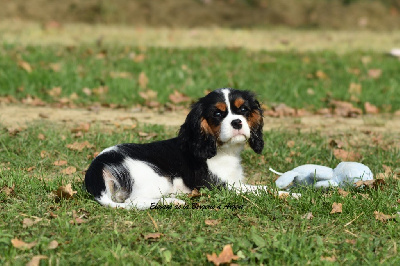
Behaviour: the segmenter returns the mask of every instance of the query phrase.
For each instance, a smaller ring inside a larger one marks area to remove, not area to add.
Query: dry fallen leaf
[[[188,197],[191,198],[200,197],[202,195],[196,188],[194,189],[193,189],[191,193],[188,194]]]
[[[47,92],[50,96],[54,98],[59,97],[62,91],[62,88],[60,87],[55,87],[53,88]]]
[[[289,142],[288,140],[286,144],[288,148],[293,148],[295,144],[295,141],[291,140]]]
[[[334,109],[333,112],[333,114],[344,117],[357,117],[357,116],[362,114],[362,110],[358,108],[354,107],[352,103],[340,101],[334,101],[336,100],[332,101],[331,100],[331,104]]]
[[[378,79],[381,75],[382,74],[382,70],[380,69],[369,69],[368,72],[368,76],[374,79]]]
[[[34,220],[30,218],[24,218],[22,224],[23,222],[23,228],[26,228],[31,226],[42,221],[42,218],[40,218],[36,217]]]
[[[210,226],[214,226],[220,223],[220,220],[205,220],[205,224]]]
[[[208,261],[214,263],[214,265],[228,264],[229,263],[233,260],[238,260],[239,258],[238,256],[233,254],[233,251],[231,245],[226,245],[223,249],[221,253],[217,256],[216,253],[208,254],[207,253],[207,257]]]
[[[57,241],[55,240],[52,241],[48,244],[47,249],[56,249],[58,246],[59,245]]]
[[[160,233],[151,233],[147,234],[143,236],[145,240],[152,239],[158,239],[163,235]]]
[[[379,109],[374,105],[370,104],[372,103],[366,102],[365,101],[364,108],[366,113],[369,114],[377,114],[379,113]]]
[[[341,196],[345,197],[350,194],[350,193],[346,191],[341,188],[338,188],[338,192]]]
[[[140,88],[145,89],[147,88],[147,83],[148,85],[149,80],[147,76],[144,72],[142,72],[139,74],[138,81]]]
[[[53,192],[57,197],[61,199],[61,198],[66,199],[71,199],[77,192],[72,189],[72,185],[70,184],[65,185],[67,186],[61,186],[56,190],[58,191],[53,191]]]
[[[36,166],[32,166],[33,167],[26,168],[28,169],[25,171],[30,172],[35,169],[36,169]]]
[[[16,238],[14,239],[12,239],[11,242],[14,247],[18,249],[30,249],[37,245],[37,243],[36,241],[29,243],[27,243],[23,241]]]
[[[66,147],[72,150],[82,151],[83,149],[87,148],[91,148],[94,146],[92,145],[87,141],[83,141],[85,142],[75,142],[71,144],[67,144]]]
[[[376,189],[381,187],[386,184],[385,180],[383,179],[372,179],[374,180],[358,181],[355,184],[355,186],[356,188],[364,186],[370,188],[374,188]]]
[[[387,215],[377,211],[374,211],[375,219],[381,221],[381,222],[385,222],[389,220],[395,219],[398,216],[396,215]]]
[[[69,221],[70,224],[74,224],[77,225],[82,224],[87,222],[87,220],[82,219],[82,215],[81,217],[78,217],[76,211],[74,210],[72,211],[73,219]]]
[[[40,133],[39,135],[38,133],[38,139],[41,140],[45,140],[46,138],[44,134]]]
[[[40,260],[44,259],[48,259],[48,257],[44,255],[35,255],[37,256],[33,256],[31,260],[25,265],[28,266],[39,266],[40,264]]]
[[[50,156],[48,155],[50,154],[46,151],[41,151],[40,155],[42,159],[43,158]]]
[[[343,161],[359,161],[359,160],[361,157],[362,156],[358,153],[350,151],[346,151],[342,149],[334,149],[333,152],[335,157],[340,160]]]
[[[61,171],[61,173],[68,175],[70,175],[76,172],[76,168],[72,166],[70,166],[66,168]]]
[[[67,161],[65,160],[57,160],[59,161],[55,161],[53,164],[53,165],[58,166],[62,166],[67,164]]]
[[[30,64],[28,62],[21,60],[18,61],[18,66],[23,69],[27,72],[30,73],[32,72],[32,68]]]
[[[338,203],[334,202],[332,205],[332,209],[330,213],[331,214],[338,213],[342,213],[342,203]]]
[[[312,220],[314,218],[314,214],[313,216],[312,212],[308,212],[310,213],[306,213],[306,214],[302,216],[302,219]]]
[[[90,123],[80,123],[80,124],[72,129],[71,130],[72,133],[76,133],[81,131],[82,132],[88,132],[90,128]]]
[[[328,75],[322,71],[320,70],[318,70],[315,74],[315,76],[319,79],[328,79]]]
[[[4,193],[7,197],[8,196],[14,193],[15,184],[14,183],[12,187],[4,186],[3,189],[2,187],[0,191]]]
[[[183,102],[187,102],[191,100],[190,97],[187,96],[182,93],[176,90],[171,94],[169,96],[170,101],[174,103],[174,104],[178,104]]]
[[[336,260],[336,257],[335,256],[327,257],[321,256],[320,259],[324,261],[333,262],[337,261]]]

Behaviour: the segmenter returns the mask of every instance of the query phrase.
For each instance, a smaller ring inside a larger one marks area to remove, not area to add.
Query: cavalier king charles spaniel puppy
[[[176,195],[180,193],[189,193],[194,189],[220,187],[225,187],[239,192],[256,192],[261,189],[266,190],[265,186],[245,185],[240,154],[246,143],[257,153],[261,153],[264,147],[263,134],[263,113],[259,103],[252,92],[235,90],[230,88],[222,88],[208,94],[193,105],[184,123],[180,128],[178,136],[172,139],[144,144],[122,144],[107,148],[94,159],[86,173],[85,180],[85,187],[101,205],[119,208],[129,208],[147,209],[157,204],[186,204],[183,200],[177,199]],[[279,192],[280,195],[288,192]]]

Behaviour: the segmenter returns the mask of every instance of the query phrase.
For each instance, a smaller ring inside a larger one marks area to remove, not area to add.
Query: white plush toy
[[[373,175],[370,169],[366,165],[355,162],[340,162],[335,169],[324,166],[311,164],[302,165],[284,173],[280,173],[269,167],[269,170],[281,176],[276,181],[276,186],[280,189],[288,189],[297,185],[313,185],[318,188],[322,187],[339,186],[352,185],[356,182],[361,180],[364,181],[373,179]]]

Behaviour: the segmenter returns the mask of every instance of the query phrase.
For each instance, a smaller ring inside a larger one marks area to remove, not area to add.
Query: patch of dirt
[[[8,128],[23,126],[27,126],[31,123],[45,121],[69,125],[75,125],[81,123],[97,123],[105,125],[120,126],[129,126],[134,123],[145,124],[158,124],[167,126],[178,127],[183,123],[187,114],[187,110],[172,112],[165,112],[161,113],[150,110],[101,108],[93,110],[87,109],[66,109],[50,107],[35,107],[24,105],[2,105],[0,115],[0,124]],[[303,132],[312,131],[318,131],[329,134],[341,132],[367,132],[400,133],[400,117],[387,114],[385,115],[362,116],[355,118],[347,118],[332,116],[313,115],[293,118],[294,117],[283,117],[279,118],[267,117],[264,118],[264,130],[280,129],[281,130],[299,130]]]

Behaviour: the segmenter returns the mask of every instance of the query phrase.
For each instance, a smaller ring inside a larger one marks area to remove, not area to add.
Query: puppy
[[[263,186],[257,186],[245,185],[240,154],[246,143],[257,153],[261,153],[264,147],[263,134],[263,113],[259,103],[252,92],[235,90],[230,88],[223,88],[211,92],[194,104],[176,138],[145,144],[120,144],[103,150],[93,161],[86,173],[85,180],[86,189],[91,193],[100,204],[112,207],[146,209],[157,204],[184,204],[185,202],[174,197],[180,193],[189,193],[195,188],[209,188],[220,186],[240,192],[249,192],[267,188]]]

